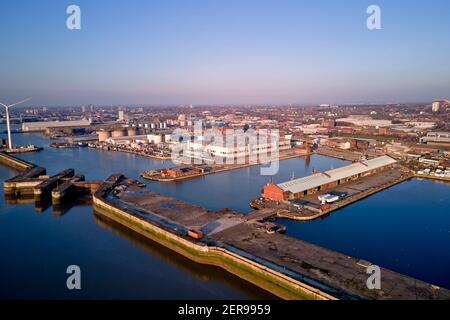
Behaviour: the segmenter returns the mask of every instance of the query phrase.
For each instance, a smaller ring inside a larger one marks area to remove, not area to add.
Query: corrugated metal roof
[[[360,162],[356,163],[354,163],[348,166],[343,167],[327,171],[326,174],[329,175],[332,181],[335,181],[361,173],[365,171],[367,171],[367,166],[363,164]]]
[[[329,182],[329,178],[322,173],[318,173],[313,175],[298,179],[297,179],[276,185],[284,191],[289,191],[293,193],[296,193],[316,187]]]
[[[388,156],[383,156],[381,157],[380,157],[365,161],[362,162],[366,164],[371,168],[378,168],[387,165],[393,164],[397,162],[396,160]]]
[[[81,120],[58,121],[38,122],[25,122],[21,125],[25,131],[29,129],[38,128],[56,127],[75,126],[86,126],[90,125],[90,121],[86,119]]]
[[[309,176],[278,184],[276,185],[284,191],[288,191],[294,193],[302,192],[309,189],[316,188],[322,185],[330,183],[375,169],[395,163],[396,163],[396,160],[388,156],[380,157],[352,164],[348,166],[327,171],[323,173],[319,173]]]

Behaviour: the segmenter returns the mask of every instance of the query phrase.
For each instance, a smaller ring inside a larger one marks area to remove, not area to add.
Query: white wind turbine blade
[[[10,107],[21,104],[28,101],[32,99],[31,97],[23,100],[10,105],[8,106]]]

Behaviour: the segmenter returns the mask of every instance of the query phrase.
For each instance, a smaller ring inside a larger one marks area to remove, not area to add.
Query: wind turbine
[[[32,99],[30,98],[24,100],[14,103],[15,104],[6,105],[0,102],[0,105],[4,106],[6,110],[7,129],[8,137],[8,148],[11,149],[12,149],[13,146],[12,145],[11,133],[10,126],[10,120],[9,109],[14,106],[21,104],[30,100]]]

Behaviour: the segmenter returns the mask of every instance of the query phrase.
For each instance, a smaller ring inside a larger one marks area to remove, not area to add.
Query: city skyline
[[[251,317],[279,318],[307,307],[317,313],[317,303],[309,304],[306,300],[349,301],[450,300],[450,214],[450,41],[450,2],[446,0],[314,0],[131,0],[12,0],[0,2],[0,236],[0,301],[145,301],[146,313],[180,318]],[[301,301],[301,305],[284,303],[279,300]]]
[[[67,30],[66,25],[68,2],[42,1],[38,3],[16,1],[0,4],[2,37],[5,50],[1,50],[2,76],[0,80],[0,96],[8,102],[33,95],[33,105],[55,106],[96,104],[103,105],[230,104],[337,104],[427,102],[450,96],[450,64],[447,58],[450,46],[446,40],[450,27],[448,16],[450,5],[447,1],[423,2],[399,1],[376,1],[381,8],[382,30],[366,29],[367,8],[373,1],[349,1],[344,5],[330,1],[319,1],[313,4],[296,1],[231,1],[226,3],[199,1],[187,4],[180,1],[151,2],[135,1],[125,4],[118,1],[99,2],[77,1],[82,13],[82,30]]]

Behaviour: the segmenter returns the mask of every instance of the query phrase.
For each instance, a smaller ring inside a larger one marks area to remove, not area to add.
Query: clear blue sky
[[[420,102],[450,97],[450,0],[382,0],[317,0],[313,1],[255,0],[130,0],[126,1],[78,0],[64,1],[1,0],[0,5],[0,99],[9,101],[32,96],[33,104],[50,105],[115,104],[292,103]],[[66,7],[71,4],[80,5],[82,14],[82,28],[79,32],[66,30]],[[378,4],[382,11],[382,30],[370,31],[366,28],[366,8],[371,4]]]

